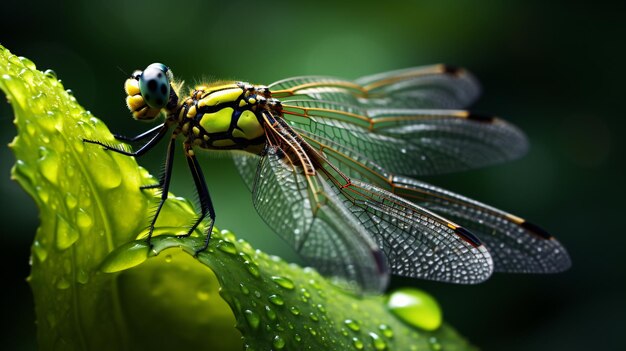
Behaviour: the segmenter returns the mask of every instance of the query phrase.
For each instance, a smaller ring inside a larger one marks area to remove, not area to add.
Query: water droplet
[[[40,198],[43,203],[47,204],[49,199],[49,194],[46,187],[37,186],[35,189],[38,197]]]
[[[39,149],[39,158],[38,160],[39,168],[44,177],[53,184],[58,184],[58,177],[59,163],[58,158],[55,152],[46,148],[42,146]]]
[[[280,295],[274,294],[272,295],[271,295],[267,298],[274,304],[280,306],[284,305],[284,301]]]
[[[101,267],[101,270],[106,273],[111,273],[131,268],[140,264],[147,259],[150,246],[144,241],[137,242],[131,242],[123,245],[111,252],[105,259]]]
[[[276,320],[277,316],[275,312],[270,308],[271,307],[266,305],[265,308],[267,317],[271,320],[273,321]]]
[[[70,193],[66,193],[65,199],[66,205],[68,209],[72,210],[75,208],[77,204],[77,200],[75,196]]]
[[[244,315],[246,320],[248,324],[251,328],[256,329],[258,328],[260,323],[260,319],[258,315],[254,312],[250,310],[244,310]]]
[[[281,337],[278,335],[276,335],[273,340],[273,344],[274,348],[279,349],[283,349],[285,346],[285,340]]]
[[[289,308],[290,312],[294,315],[300,315],[300,310],[295,306],[293,306]]]
[[[362,341],[356,337],[353,337],[353,346],[358,350],[362,350],[364,347],[364,345]]]
[[[375,350],[377,350],[381,351],[387,349],[387,344],[378,334],[371,332],[369,334],[372,340],[372,346],[373,344]]]
[[[389,326],[385,324],[381,324],[379,327],[379,329],[385,337],[389,338],[393,338],[393,331]]]
[[[80,284],[84,284],[88,283],[89,279],[89,276],[83,269],[79,269],[77,273],[76,279]]]
[[[311,320],[316,321],[314,322],[318,322],[319,321],[319,317],[315,314],[316,313],[310,312],[309,316]]]
[[[326,312],[326,311],[325,307],[321,304],[317,304],[317,308],[321,313],[325,314]]]
[[[172,256],[169,254],[165,256],[165,262],[167,263],[171,263],[173,260]]]
[[[39,261],[43,263],[46,259],[48,254],[46,249],[43,246],[40,241],[36,240],[35,240],[33,244],[32,249]]]
[[[242,283],[240,283],[240,288],[241,292],[245,295],[248,295],[249,293],[249,289]]]
[[[249,261],[245,261],[244,264],[250,274],[256,277],[260,277],[260,273],[257,267]]]
[[[426,293],[420,290],[412,288],[403,288],[397,290],[390,295],[387,304],[388,309],[406,323],[419,328],[427,330],[435,330],[442,324],[442,315],[441,310],[435,299]]]
[[[432,350],[437,351],[441,350],[442,348],[442,347],[437,338],[433,336],[429,338],[429,343]]]
[[[301,340],[301,337],[297,332],[294,336],[294,339],[298,342],[302,341]]]
[[[272,276],[271,278],[275,283],[284,288],[289,290],[293,290],[294,288],[295,287],[293,282],[289,279],[285,277],[277,276]]]
[[[55,285],[57,289],[63,290],[67,289],[71,286],[70,285],[69,281],[64,278],[60,278]]]
[[[26,124],[26,130],[29,135],[33,136],[35,135],[37,131],[35,126],[29,121],[27,119],[25,126]]]
[[[237,250],[237,249],[233,243],[228,241],[220,240],[217,245],[218,249],[224,252],[232,255],[236,255],[238,251]]]
[[[48,69],[43,72],[46,78],[51,79],[57,79],[57,75],[56,72],[50,69]]]
[[[79,234],[77,230],[65,220],[65,218],[59,214],[57,214],[56,219],[56,247],[60,250],[64,250],[68,248],[74,244],[79,238]]]
[[[31,70],[35,70],[36,69],[36,65],[29,59],[25,57],[20,56],[18,58],[25,67]]]
[[[88,157],[87,162],[89,162],[89,166],[88,171],[96,183],[104,189],[110,189],[118,187],[121,183],[122,179],[122,173],[117,162],[114,162],[107,153],[101,152],[103,150],[96,148],[94,148],[97,153],[87,153]]]
[[[350,319],[346,319],[344,322],[346,326],[350,329],[354,331],[359,331],[360,329],[360,325],[357,321]]]
[[[93,221],[91,217],[84,209],[80,208],[77,212],[76,215],[76,222],[80,228],[85,230],[91,228]]]

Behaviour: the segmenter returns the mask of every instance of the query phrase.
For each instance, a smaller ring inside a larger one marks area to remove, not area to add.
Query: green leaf
[[[41,73],[30,60],[16,57],[0,46],[0,85],[14,109],[18,135],[11,145],[18,160],[12,175],[33,198],[39,207],[41,223],[32,246],[32,270],[29,278],[35,299],[39,344],[42,349],[85,350],[174,349],[239,350],[242,334],[245,346],[252,350],[279,349],[367,349],[459,350],[471,347],[449,327],[444,325],[433,331],[420,330],[410,326],[391,313],[383,296],[353,296],[332,285],[313,270],[290,265],[277,258],[252,249],[248,243],[236,240],[232,233],[214,231],[208,250],[194,258],[193,253],[203,239],[199,236],[180,239],[172,235],[181,233],[194,215],[193,207],[186,200],[170,196],[159,217],[151,251],[142,239],[151,207],[155,204],[154,192],[139,190],[139,186],[156,182],[132,158],[104,151],[99,147],[82,143],[83,138],[117,143],[104,124],[85,110],[68,94],[52,72]]]

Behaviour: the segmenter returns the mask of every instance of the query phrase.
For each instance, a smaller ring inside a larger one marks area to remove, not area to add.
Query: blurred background
[[[396,278],[391,286],[411,285],[432,293],[441,303],[446,321],[483,350],[553,350],[614,349],[621,345],[626,323],[625,255],[626,234],[619,220],[624,213],[624,151],[623,63],[626,32],[624,3],[577,5],[564,1],[542,2],[523,1],[481,2],[360,1],[357,5],[336,1],[246,2],[188,1],[176,3],[111,0],[106,2],[5,2],[0,17],[0,43],[16,54],[30,58],[42,71],[51,67],[84,107],[106,122],[113,131],[134,135],[150,126],[132,120],[124,104],[123,80],[133,71],[156,61],[169,65],[177,77],[191,83],[210,78],[235,79],[265,84],[294,75],[321,74],[352,78],[393,69],[441,62],[467,67],[481,80],[485,93],[474,109],[496,113],[523,128],[532,144],[529,154],[520,160],[475,171],[424,179],[524,217],[552,231],[571,253],[573,268],[560,275],[540,276],[495,274],[488,282],[477,286],[460,286]],[[36,349],[32,295],[25,279],[29,272],[30,245],[39,221],[32,201],[9,177],[14,158],[7,145],[15,134],[10,106],[0,103],[0,197],[2,293],[2,349]],[[201,160],[218,214],[217,226],[230,229],[259,248],[294,261],[298,259],[256,215],[249,194],[228,159],[203,155]],[[172,190],[176,195],[193,196],[192,182],[181,158],[177,159]],[[153,172],[158,172],[165,153],[156,150],[138,161]]]

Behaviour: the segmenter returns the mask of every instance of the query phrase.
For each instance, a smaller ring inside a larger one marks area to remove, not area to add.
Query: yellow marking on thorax
[[[199,123],[205,130],[208,133],[225,132],[229,130],[233,112],[234,112],[233,108],[227,107],[229,108],[224,108],[214,113],[207,113],[203,115]]]
[[[199,107],[208,106],[215,106],[222,103],[234,102],[244,91],[240,88],[236,87],[234,88],[217,91],[210,93],[197,102]]]
[[[246,110],[240,116],[236,125],[244,132],[236,134],[243,134],[242,136],[238,135],[234,135],[240,130],[235,129],[232,136],[243,137],[249,140],[252,140],[261,136],[265,133],[264,129],[258,121],[255,115],[252,111]]]

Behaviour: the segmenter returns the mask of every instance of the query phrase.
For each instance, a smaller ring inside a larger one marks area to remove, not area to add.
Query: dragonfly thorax
[[[262,113],[266,111],[272,111],[273,115],[280,114],[280,102],[272,98],[267,88],[256,86],[241,82],[224,82],[211,85],[198,85],[181,103],[177,110],[169,116],[170,121],[178,123],[178,129],[186,138],[189,144],[209,149],[259,149],[255,146],[263,145],[266,141]]]

